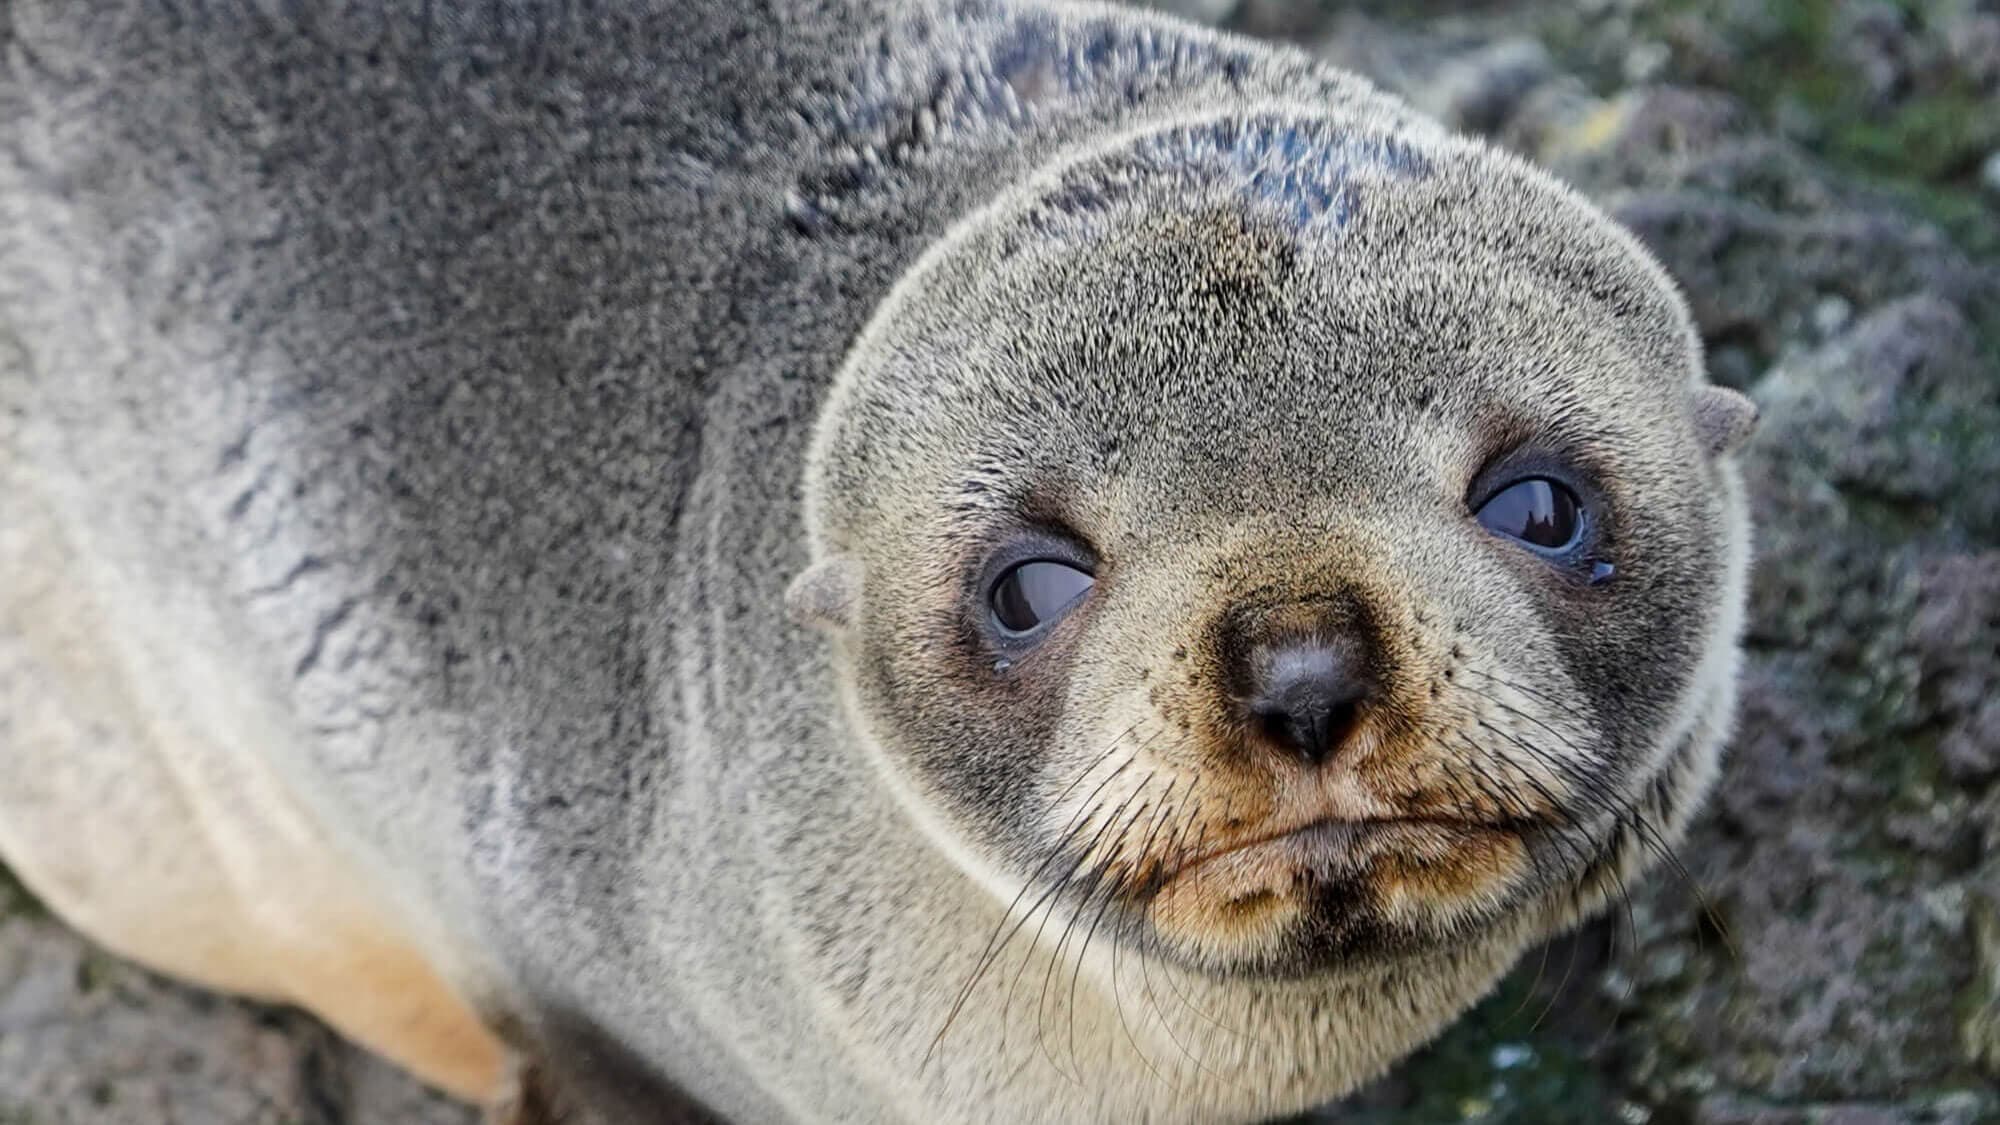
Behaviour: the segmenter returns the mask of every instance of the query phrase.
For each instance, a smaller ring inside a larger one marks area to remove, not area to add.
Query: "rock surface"
[[[1156,0],[1243,31],[1289,37],[1402,93],[1430,112],[1546,164],[1606,205],[1644,238],[1689,293],[1718,380],[1750,391],[1765,420],[1744,461],[1760,527],[1743,714],[1719,794],[1670,870],[1652,876],[1612,915],[1532,956],[1489,1002],[1374,1088],[1307,1120],[1392,1125],[1444,1122],[1735,1125],[1963,1125],[2000,1119],[2000,541],[2000,208],[1990,183],[2000,147],[2000,0],[1951,0],[1925,5],[1868,0],[1526,0],[1465,6],[1277,0]],[[475,1119],[298,1015],[202,995],[89,950],[15,890],[0,885],[0,1123],[469,1125]]]

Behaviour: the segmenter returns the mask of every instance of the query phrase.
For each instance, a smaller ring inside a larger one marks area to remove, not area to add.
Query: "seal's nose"
[[[1261,731],[1277,745],[1301,757],[1309,766],[1323,764],[1348,739],[1373,688],[1361,645],[1342,640],[1311,639],[1261,645],[1252,653],[1250,714]]]

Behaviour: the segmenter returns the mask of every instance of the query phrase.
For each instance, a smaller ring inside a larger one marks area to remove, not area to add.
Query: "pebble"
[[[1946,931],[1955,934],[1962,932],[1965,926],[1967,915],[1967,889],[1963,883],[1945,883],[1920,894],[1919,900],[1924,909],[1934,922]]]
[[[1829,295],[1820,299],[1814,306],[1812,312],[1812,323],[1820,338],[1828,338],[1845,328],[1852,318],[1853,308],[1847,300],[1837,295]]]
[[[1623,61],[1623,70],[1626,80],[1633,84],[1645,84],[1655,81],[1664,73],[1672,58],[1671,48],[1667,44],[1657,41],[1645,41],[1631,47]]]

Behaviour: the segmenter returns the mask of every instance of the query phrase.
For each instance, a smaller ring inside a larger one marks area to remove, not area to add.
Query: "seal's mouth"
[[[1362,879],[1391,888],[1404,877],[1421,876],[1434,883],[1440,875],[1460,874],[1468,884],[1485,869],[1496,844],[1520,840],[1520,826],[1442,817],[1417,816],[1356,819],[1322,817],[1292,828],[1267,832],[1200,852],[1158,880],[1155,904],[1193,895],[1235,903],[1291,892],[1308,885]]]
[[[1331,867],[1398,833],[1469,834],[1508,831],[1512,826],[1433,816],[1349,818],[1327,816],[1318,818],[1293,828],[1267,832],[1239,841],[1203,850],[1165,875],[1160,884],[1163,888],[1182,878],[1198,877],[1216,865],[1231,869],[1277,861],[1308,868]]]
[[[1162,877],[1143,906],[1154,934],[1169,946],[1210,964],[1310,967],[1326,958],[1362,956],[1377,947],[1410,950],[1424,944],[1430,931],[1495,915],[1507,908],[1528,847],[1527,828],[1518,824],[1439,816],[1323,817],[1203,849]]]

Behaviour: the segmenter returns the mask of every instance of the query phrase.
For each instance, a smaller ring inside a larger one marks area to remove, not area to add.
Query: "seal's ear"
[[[1736,451],[1750,438],[1758,421],[1758,408],[1747,396],[1729,388],[1713,385],[1704,385],[1694,389],[1692,406],[1695,431],[1710,456],[1717,456]]]
[[[804,625],[844,632],[855,624],[861,593],[861,565],[847,556],[834,556],[812,564],[789,584],[785,597],[786,607],[793,620]]]

